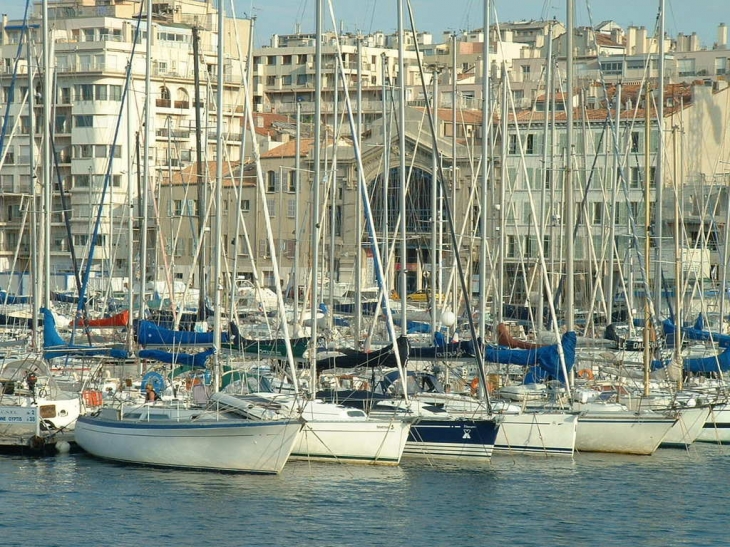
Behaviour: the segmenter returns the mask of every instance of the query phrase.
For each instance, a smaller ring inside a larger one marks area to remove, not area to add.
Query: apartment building
[[[6,128],[1,151],[5,159],[0,170],[0,272],[27,271],[39,236],[31,236],[30,215],[46,184],[52,189],[50,270],[54,273],[53,290],[70,289],[73,269],[68,241],[73,241],[77,258],[87,260],[95,232],[92,276],[128,277],[130,244],[135,265],[139,263],[140,217],[148,216],[148,264],[156,263],[159,221],[153,197],[147,211],[140,211],[140,193],[146,184],[155,197],[161,172],[174,171],[197,161],[196,149],[200,148],[203,161],[215,158],[217,55],[217,13],[212,3],[187,0],[154,1],[151,28],[147,27],[146,3],[129,0],[61,0],[49,2],[48,36],[42,36],[40,4],[27,24],[3,18],[0,29],[2,69],[0,73],[0,104],[17,123]],[[225,19],[224,111],[225,157],[239,160],[243,105],[242,84],[251,21]],[[42,83],[44,77],[52,78],[52,142],[53,168],[44,176],[39,152],[44,135]],[[44,45],[52,54],[49,68],[40,65]],[[64,205],[69,217],[70,239],[63,218]],[[129,241],[126,225],[134,223],[133,241]],[[151,54],[146,53],[148,35]]]

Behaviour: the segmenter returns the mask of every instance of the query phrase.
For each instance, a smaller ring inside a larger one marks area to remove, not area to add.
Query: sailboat
[[[677,422],[677,416],[657,413],[650,410],[634,412],[619,404],[601,401],[597,402],[584,402],[575,401],[572,408],[581,412],[577,428],[576,451],[607,452],[650,455],[657,449],[668,431]],[[566,325],[568,330],[573,330],[575,309],[574,294],[574,243],[573,232],[575,224],[575,210],[572,206],[574,200],[573,151],[573,71],[574,0],[568,0],[566,24],[567,31],[566,42],[567,61],[566,76],[567,101],[566,110],[566,144],[567,158],[563,198],[565,203],[566,257]]]
[[[261,419],[303,419],[304,423],[291,454],[291,458],[312,461],[327,461],[382,465],[398,465],[402,456],[410,428],[410,422],[395,418],[380,420],[369,416],[364,412],[316,399],[315,394],[317,378],[316,354],[317,320],[311,323],[311,338],[301,340],[310,343],[309,359],[314,365],[311,372],[309,395],[299,391],[292,342],[289,335],[280,282],[276,279],[277,304],[283,333],[281,340],[294,384],[295,394],[283,394],[270,391],[249,391],[248,386],[241,385],[241,390],[229,389],[224,393],[212,395],[212,400],[231,408],[245,409],[248,413]],[[264,213],[274,272],[278,277],[278,264],[265,195],[263,195]],[[316,4],[317,43],[316,70],[321,72],[322,8],[320,0]],[[318,180],[321,168],[319,160],[320,129],[317,123],[315,131],[314,164],[315,173],[314,180]],[[316,80],[315,118],[319,119],[321,104],[321,73]],[[318,226],[313,226],[312,239],[313,265],[317,265],[316,253],[319,233]],[[319,218],[317,190],[318,184],[313,184],[314,204],[312,215],[313,223]],[[256,162],[258,188],[264,194],[265,187],[259,161]],[[316,305],[317,276],[313,275],[312,308]],[[248,116],[249,131],[254,134],[253,120]],[[244,81],[246,100],[250,105],[250,94]],[[253,142],[254,156],[258,158],[258,146]],[[316,316],[316,310],[312,309],[312,316]],[[339,72],[334,81],[339,82]]]
[[[254,418],[235,408],[228,407],[222,408],[215,403],[203,408],[179,407],[172,405],[156,405],[156,401],[146,403],[136,408],[102,408],[98,413],[80,418],[76,426],[76,441],[84,450],[97,457],[118,461],[159,466],[258,473],[277,473],[281,471],[290,454],[302,425],[301,417],[286,417],[282,419],[264,420]],[[218,70],[218,125],[222,124],[223,70]],[[216,283],[220,274],[220,232],[216,238],[214,272]],[[215,310],[214,348],[220,346],[220,305]],[[223,32],[218,32],[219,67],[223,66]],[[220,5],[218,13],[218,29],[225,27],[224,10]],[[221,144],[222,132],[219,126],[218,163],[222,164]],[[216,184],[216,195],[220,195],[222,177],[219,169]],[[217,215],[216,230],[220,231],[221,215]],[[148,27],[152,13],[147,13]]]

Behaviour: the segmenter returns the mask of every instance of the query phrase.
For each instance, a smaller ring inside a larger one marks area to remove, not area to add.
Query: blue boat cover
[[[105,355],[120,359],[126,359],[129,355],[126,350],[117,348],[99,347],[87,345],[70,344],[62,339],[57,330],[55,320],[51,311],[46,308],[40,308],[43,315],[43,331],[44,335],[43,339],[44,357],[49,360],[56,357],[75,356],[73,355],[94,356]]]
[[[490,346],[485,349],[485,360],[489,362],[536,367],[549,378],[565,381],[562,374],[557,343],[535,349],[515,349]],[[565,360],[566,369],[568,373],[574,367],[577,338],[576,333],[571,331],[563,334],[561,342]]]
[[[718,344],[718,346],[726,348],[730,347],[730,335],[719,333],[715,333],[705,330],[706,322],[701,312],[695,323],[692,327],[683,327],[681,331],[683,336],[688,339],[703,341],[712,341]],[[669,345],[673,345],[675,336],[676,328],[672,320],[668,319],[663,321],[663,327],[666,338]]]
[[[701,358],[689,358],[683,360],[683,367],[685,371],[696,373],[711,373],[726,372],[730,371],[730,348],[726,348],[723,352],[718,355]],[[671,360],[652,360],[652,370],[659,370],[669,365]]]
[[[175,346],[180,345],[202,345],[209,346],[213,344],[214,332],[208,332],[200,333],[192,331],[176,331],[162,327],[152,321],[142,320],[138,322],[137,331],[137,341],[141,346],[153,345]],[[227,343],[229,338],[227,333],[221,333],[221,342]]]
[[[0,304],[9,304],[7,305],[16,304],[27,304],[31,302],[31,296],[20,296],[7,293],[8,292],[4,290],[0,290]]]
[[[138,357],[145,359],[151,359],[166,363],[197,368],[205,368],[207,359],[216,352],[214,347],[195,354],[169,352],[162,350],[151,349],[139,350]]]

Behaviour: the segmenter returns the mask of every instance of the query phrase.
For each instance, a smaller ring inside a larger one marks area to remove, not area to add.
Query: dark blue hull
[[[498,423],[491,419],[447,419],[443,420],[423,418],[412,424],[406,445],[404,455],[435,458],[490,460],[496,440],[499,427]]]

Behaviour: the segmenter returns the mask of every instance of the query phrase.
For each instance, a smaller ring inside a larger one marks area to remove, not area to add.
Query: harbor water
[[[710,444],[694,444],[689,451],[662,449],[650,457],[578,454],[573,459],[496,455],[489,464],[449,463],[415,459],[404,460],[399,467],[373,467],[333,464],[288,463],[279,476],[245,475],[149,468],[104,462],[78,452],[46,458],[0,457],[0,544],[7,546],[136,546],[140,545],[297,546],[466,546],[497,545],[541,546],[689,546],[730,545],[726,510],[730,455],[727,448]]]

